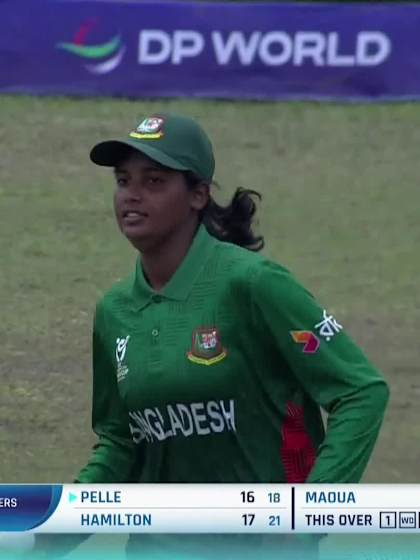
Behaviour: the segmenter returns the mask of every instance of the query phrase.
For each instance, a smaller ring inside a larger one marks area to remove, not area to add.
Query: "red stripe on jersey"
[[[304,412],[303,408],[290,401],[286,403],[286,417],[283,424],[282,431],[282,446],[280,452],[283,466],[287,483],[301,483],[305,482],[314,464],[316,456],[316,452],[304,425]]]

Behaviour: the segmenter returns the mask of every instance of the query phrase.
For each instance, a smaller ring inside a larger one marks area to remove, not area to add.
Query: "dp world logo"
[[[92,41],[90,38],[92,30],[97,26],[97,20],[89,20],[81,25],[75,34],[72,42],[61,42],[56,44],[56,48],[61,49],[84,60],[86,69],[93,74],[100,75],[109,73],[115,69],[121,62],[124,56],[126,48],[122,42],[119,35],[115,35],[105,42],[97,43]]]

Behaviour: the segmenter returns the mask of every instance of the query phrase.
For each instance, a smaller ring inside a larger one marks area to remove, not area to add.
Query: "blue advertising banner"
[[[319,99],[360,100],[407,99],[420,97],[420,6],[383,4],[316,4],[143,2],[136,0],[1,0],[0,5],[0,91],[33,94],[102,95],[134,97],[196,97],[258,99]]]

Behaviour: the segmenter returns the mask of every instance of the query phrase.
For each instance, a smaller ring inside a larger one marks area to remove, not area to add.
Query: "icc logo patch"
[[[129,370],[127,366],[123,363],[126,353],[128,342],[130,338],[129,335],[124,338],[118,337],[116,341],[115,355],[117,364],[117,381],[119,382],[125,379],[127,375]]]
[[[226,357],[227,353],[226,349],[222,345],[218,328],[198,328],[193,331],[191,350],[187,354],[187,358],[191,361],[203,365],[211,365],[221,361]]]

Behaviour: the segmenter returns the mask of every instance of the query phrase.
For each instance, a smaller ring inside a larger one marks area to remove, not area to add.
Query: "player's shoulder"
[[[297,305],[314,300],[312,292],[305,287],[286,266],[261,253],[256,253],[243,248],[226,244],[220,250],[224,254],[223,259],[230,263],[231,271],[228,281],[229,288],[234,297],[243,298],[258,305],[272,305],[272,302],[283,302],[288,304],[292,303]]]
[[[239,274],[252,268],[263,258],[261,254],[228,242],[222,241],[217,241],[215,245],[215,250],[214,254],[215,258],[215,264],[222,270],[232,272],[232,274]]]
[[[232,280],[249,284],[256,282],[264,282],[265,278],[270,278],[274,276],[278,280],[282,279],[287,280],[292,277],[291,273],[286,267],[260,252],[256,252],[230,243],[222,242],[218,242],[217,247],[219,269],[228,271]]]
[[[133,272],[125,277],[115,282],[111,286],[98,300],[96,306],[96,315],[110,312],[116,308],[124,308],[128,305],[133,302],[133,286],[135,279],[135,273]]]

